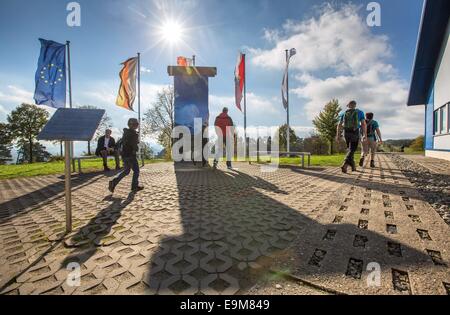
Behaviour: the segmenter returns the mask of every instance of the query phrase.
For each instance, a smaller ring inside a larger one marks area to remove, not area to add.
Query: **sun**
[[[178,21],[170,19],[163,22],[163,23],[159,29],[159,34],[162,40],[163,40],[173,45],[179,43],[182,39],[184,32],[184,28]]]

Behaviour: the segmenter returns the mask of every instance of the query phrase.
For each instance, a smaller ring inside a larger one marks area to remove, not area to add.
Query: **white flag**
[[[288,84],[288,65],[287,63],[285,70],[282,83],[282,100],[284,108],[287,110],[288,104],[287,96]]]
[[[297,53],[295,48],[291,48],[293,49],[290,49],[288,59],[286,63],[286,66],[283,78],[282,85],[282,100],[284,108],[287,110],[288,104],[287,96],[288,92],[288,71],[290,60],[291,57],[295,55]]]
[[[292,48],[289,53],[289,58],[293,57],[297,53],[295,48]]]

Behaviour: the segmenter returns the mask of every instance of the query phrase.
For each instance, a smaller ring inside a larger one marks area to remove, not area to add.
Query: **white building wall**
[[[442,159],[450,161],[450,152],[441,151],[437,151],[427,150],[425,154],[428,158],[429,157],[435,158]]]
[[[434,139],[434,149],[439,150],[450,150],[450,135],[442,135],[440,136],[435,136]]]
[[[437,66],[435,78],[434,93],[434,108],[435,110],[450,102],[450,30],[450,21],[447,26],[446,36],[443,43],[443,46]],[[447,152],[443,151],[427,151],[427,156],[430,156],[450,160],[450,134],[438,135],[440,134],[434,136],[433,143],[434,143],[433,150],[447,150]],[[438,120],[438,130],[441,130],[440,119]],[[447,117],[443,118],[447,120]],[[444,133],[448,133],[445,130]]]
[[[444,105],[450,101],[450,39],[450,23],[448,23],[446,34],[444,41],[440,59],[437,64],[437,69],[435,78],[434,95],[434,110]]]

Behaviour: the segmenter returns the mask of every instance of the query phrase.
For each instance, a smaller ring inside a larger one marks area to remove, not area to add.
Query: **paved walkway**
[[[259,166],[236,163],[239,171],[201,170],[188,165],[176,166],[168,163],[149,165],[142,170],[142,182],[147,189],[135,195],[128,193],[130,178],[121,185],[111,197],[106,188],[109,178],[101,174],[84,175],[74,179],[74,233],[63,238],[64,226],[63,179],[55,176],[0,181],[0,285],[3,294],[294,294],[338,293],[361,294],[445,294],[450,292],[450,244],[450,229],[387,157],[380,154],[377,162],[380,168],[344,175],[335,168],[311,169],[283,168],[271,173],[261,172]],[[71,271],[66,269],[72,261],[81,265],[81,286],[69,286],[66,280]],[[381,268],[378,286],[368,286],[367,278],[374,280],[368,284],[377,284],[378,277],[369,277],[373,266]],[[289,280],[280,275],[290,275]]]

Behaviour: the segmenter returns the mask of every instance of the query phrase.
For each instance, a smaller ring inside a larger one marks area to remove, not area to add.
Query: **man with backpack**
[[[362,146],[363,150],[361,158],[359,164],[362,167],[364,164],[364,160],[369,154],[369,150],[371,156],[370,165],[371,169],[375,167],[375,163],[374,161],[377,150],[377,139],[380,144],[382,144],[382,140],[381,133],[378,122],[374,120],[373,121],[374,115],[373,113],[367,113],[366,115],[367,135],[367,140],[362,142]]]
[[[115,178],[109,182],[109,190],[112,194],[114,192],[115,188],[123,178],[129,175],[130,171],[133,170],[133,174],[131,190],[135,192],[145,189],[143,188],[145,187],[139,186],[139,174],[140,172],[138,160],[136,155],[138,151],[139,141],[139,134],[135,131],[139,128],[139,123],[137,119],[131,118],[128,122],[128,129],[124,127],[122,139],[118,141],[117,146],[122,156],[124,166],[124,170]]]
[[[356,171],[356,167],[354,159],[354,155],[358,147],[359,142],[360,138],[360,134],[362,134],[363,140],[364,142],[367,137],[367,128],[364,113],[356,108],[357,104],[356,101],[352,101],[347,105],[348,109],[344,112],[339,115],[339,122],[337,128],[337,134],[336,138],[338,142],[342,134],[342,129],[344,132],[344,137],[346,142],[347,148],[347,154],[344,162],[341,167],[342,173],[347,173],[347,169],[350,165],[352,171]]]

